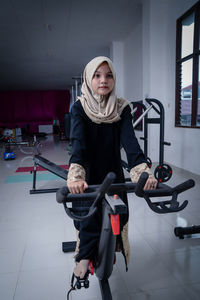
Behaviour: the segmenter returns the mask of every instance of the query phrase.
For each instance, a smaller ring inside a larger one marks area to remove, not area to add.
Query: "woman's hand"
[[[88,185],[86,181],[82,180],[77,180],[79,181],[75,181],[67,182],[67,186],[70,192],[70,193],[75,194],[83,193],[88,187]]]
[[[133,183],[137,183],[141,174],[144,172],[147,172],[149,175],[148,179],[145,184],[144,189],[145,190],[149,190],[156,189],[158,182],[152,173],[150,169],[147,164],[148,163],[142,163],[134,167],[130,170],[130,174],[131,180]]]
[[[151,175],[146,182],[144,188],[144,190],[151,190],[156,189],[158,182],[155,178],[155,177]]]

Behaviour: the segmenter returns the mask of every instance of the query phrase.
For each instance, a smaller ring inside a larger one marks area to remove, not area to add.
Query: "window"
[[[200,128],[200,1],[198,1],[193,7],[177,20],[177,24],[176,67],[176,105],[175,126],[181,127],[185,127]]]

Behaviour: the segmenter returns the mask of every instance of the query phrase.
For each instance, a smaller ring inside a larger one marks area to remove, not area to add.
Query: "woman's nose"
[[[103,83],[107,81],[107,80],[106,76],[103,76],[102,74],[101,81]]]

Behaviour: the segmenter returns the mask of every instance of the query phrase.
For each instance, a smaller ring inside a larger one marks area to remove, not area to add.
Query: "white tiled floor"
[[[17,167],[33,166],[32,156],[23,154],[16,148],[16,159],[12,161],[4,161],[2,157],[3,151],[1,151],[0,170],[1,175],[0,180],[0,300],[65,300],[67,291],[70,287],[70,280],[74,264],[71,253],[67,254],[62,252],[62,241],[75,240],[75,233],[72,222],[66,215],[62,206],[56,202],[54,193],[30,195],[29,191],[32,187],[32,182],[4,183],[11,176],[22,176],[30,173],[16,173]],[[138,198],[134,195],[129,195],[130,216],[129,227],[129,236],[131,248],[131,258],[128,272],[126,274],[122,256],[117,253],[117,262],[109,280],[114,300],[163,300],[167,299],[176,300],[195,300],[200,299],[200,235],[196,235],[191,238],[180,240],[175,236],[173,231],[175,226],[179,225],[183,226],[200,225],[200,176],[173,167],[174,174],[168,184],[172,186],[192,177],[196,182],[196,187],[179,196],[181,200],[188,199],[189,204],[184,211],[175,214],[159,215],[152,212],[143,200]],[[57,164],[66,164],[69,159],[66,149],[66,142],[59,142],[51,136],[46,141],[42,142],[42,155]],[[90,277],[90,286],[88,290],[83,289],[71,293],[70,299],[100,300],[101,298],[98,282],[95,276]],[[41,188],[52,187],[59,187],[65,185],[64,180],[58,178],[58,180],[44,181],[37,182],[37,187]]]

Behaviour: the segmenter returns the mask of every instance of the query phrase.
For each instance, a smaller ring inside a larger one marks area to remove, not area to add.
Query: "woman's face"
[[[113,75],[107,63],[105,62],[103,62],[96,70],[95,72],[91,83],[92,89],[96,94],[103,96],[107,95],[113,90],[114,86],[114,80]]]

